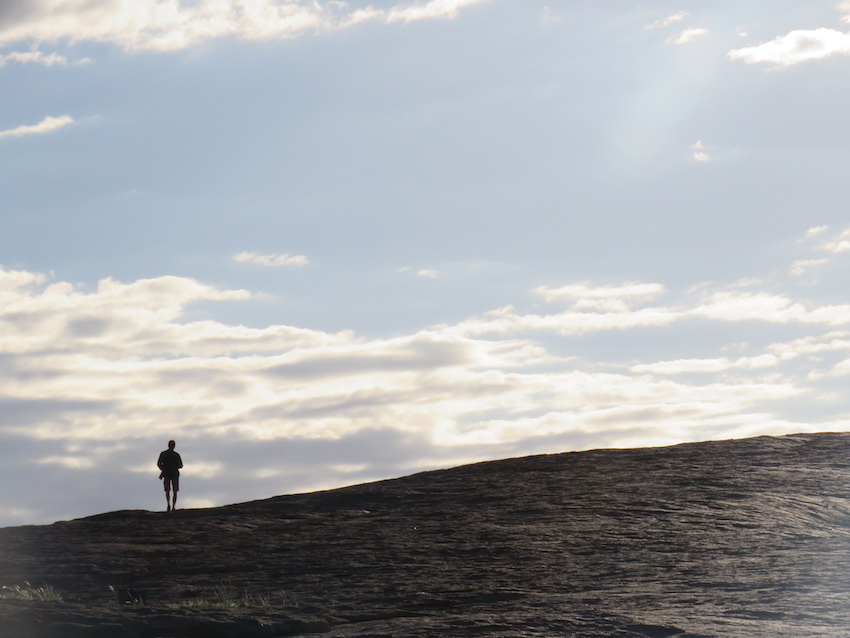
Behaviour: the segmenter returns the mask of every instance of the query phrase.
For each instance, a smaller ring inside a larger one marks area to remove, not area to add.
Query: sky
[[[165,509],[155,461],[171,438],[184,459],[179,507],[205,507],[342,486],[489,459],[607,447],[637,447],[799,432],[850,431],[850,217],[847,210],[846,154],[850,143],[850,2],[779,0],[728,1],[412,0],[5,0],[0,12],[0,526],[50,522],[121,509]]]

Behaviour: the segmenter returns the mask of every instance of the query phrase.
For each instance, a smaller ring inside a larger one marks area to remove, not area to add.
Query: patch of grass
[[[213,588],[212,595],[207,598],[197,598],[172,604],[171,607],[186,608],[217,608],[221,609],[291,607],[293,605],[286,593],[282,591],[274,593],[257,594],[238,588],[229,581],[220,584]]]
[[[3,586],[0,590],[0,599],[6,599],[32,601],[53,602],[59,602],[64,601],[62,597],[51,585],[45,585],[38,587],[33,587],[29,582],[25,582],[25,586],[16,585],[12,586]]]

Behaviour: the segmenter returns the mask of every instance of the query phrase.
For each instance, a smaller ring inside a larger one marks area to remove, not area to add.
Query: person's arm
[[[182,457],[181,457],[178,452],[177,457],[177,465],[178,469],[184,468],[183,467]]]

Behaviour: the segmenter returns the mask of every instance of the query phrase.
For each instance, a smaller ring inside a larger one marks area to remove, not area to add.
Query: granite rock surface
[[[807,434],[629,450],[606,450],[536,456],[477,464],[325,492],[278,497],[219,508],[170,512],[119,511],[51,525],[0,528],[0,616],[0,636],[19,638],[120,638],[305,636],[352,637],[405,636],[579,636],[585,638],[850,636],[850,434]]]

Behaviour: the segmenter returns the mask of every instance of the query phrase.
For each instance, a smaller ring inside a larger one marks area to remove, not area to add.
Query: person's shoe
[[[172,509],[171,506],[167,506],[167,510],[169,513]]]

